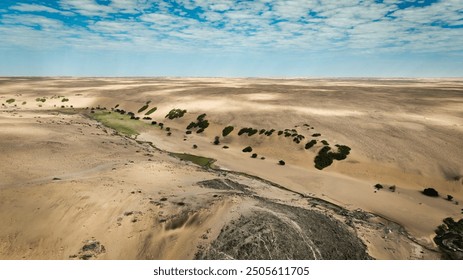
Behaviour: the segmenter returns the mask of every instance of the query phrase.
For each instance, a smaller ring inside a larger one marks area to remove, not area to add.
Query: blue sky
[[[463,0],[420,0],[402,1],[380,0],[263,0],[259,1],[231,0],[206,1],[202,0],[157,1],[147,0],[92,0],[22,1],[0,0],[0,76],[32,75],[45,76],[160,76],[311,77],[463,77]]]

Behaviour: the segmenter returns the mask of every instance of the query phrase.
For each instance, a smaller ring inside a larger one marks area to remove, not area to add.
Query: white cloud
[[[16,15],[6,14],[0,19],[1,27],[0,36],[5,39],[0,45],[17,44],[35,46],[34,41],[40,38],[49,44],[58,46],[67,45],[74,47],[111,49],[154,50],[188,49],[194,50],[240,51],[245,52],[253,50],[322,51],[339,50],[361,52],[424,52],[463,51],[463,28],[445,29],[443,25],[454,26],[462,24],[463,1],[453,0],[443,1],[424,7],[411,7],[399,11],[395,1],[384,1],[378,4],[373,0],[356,0],[346,1],[324,0],[313,1],[291,0],[286,1],[276,0],[244,1],[220,0],[216,1],[196,0],[177,0],[188,10],[200,10],[199,16],[201,20],[190,18],[188,12],[169,13],[173,8],[170,2],[146,0],[114,0],[105,5],[99,4],[95,1],[61,0],[59,3],[61,10],[45,6],[29,4],[18,4],[10,8],[24,13]],[[30,14],[39,11],[53,13],[67,13],[74,12],[88,17],[81,27],[70,26],[65,22]],[[18,38],[18,31],[25,32],[23,37],[30,36],[30,40]],[[102,19],[94,19],[95,15]],[[114,14],[120,15],[115,19]]]
[[[52,8],[47,6],[35,4],[27,4],[21,3],[10,7],[10,9],[23,12],[41,12],[56,13],[64,15],[69,16],[73,15],[73,13],[68,11],[63,11]]]

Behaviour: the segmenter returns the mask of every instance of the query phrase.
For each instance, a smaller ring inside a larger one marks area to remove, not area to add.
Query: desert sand
[[[0,83],[0,259],[439,259],[449,257],[434,243],[435,231],[445,218],[462,219],[463,208],[463,81],[459,79],[270,79],[174,78],[4,78]],[[336,144],[348,146],[351,150],[345,159],[336,161],[321,170],[315,168],[314,159],[325,145],[336,151]],[[200,134],[197,128],[185,128],[192,122],[197,122],[202,113],[210,125]],[[165,117],[173,109],[187,110],[182,117],[171,119]],[[440,193],[438,197],[424,196],[422,190],[432,187]],[[258,133],[237,135],[241,128],[256,128]],[[235,127],[229,135],[223,137],[222,130],[227,126]],[[306,149],[305,144],[317,139],[315,146]],[[241,151],[248,146],[252,147],[251,153]],[[294,136],[301,135],[300,143],[295,142]],[[141,119],[130,119],[128,112]]]

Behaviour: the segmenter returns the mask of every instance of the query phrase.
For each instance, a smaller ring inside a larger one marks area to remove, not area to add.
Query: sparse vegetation
[[[176,109],[172,109],[165,117],[165,118],[169,118],[171,120],[178,118],[182,118],[187,111],[188,110]]]
[[[222,132],[222,136],[225,137],[231,133],[234,129],[234,127],[232,126],[228,126],[224,128]]]
[[[172,156],[179,158],[186,161],[189,161],[202,167],[206,167],[207,168],[211,166],[211,165],[214,161],[213,159],[195,155],[183,153],[171,153]]]
[[[137,135],[140,133],[138,132],[142,127],[149,124],[142,122],[134,122],[130,121],[130,116],[126,115],[122,115],[112,114],[106,111],[96,111],[92,110],[93,114],[90,115],[90,117],[96,120],[104,125],[113,129],[122,134],[129,136]]]
[[[432,197],[438,197],[439,195],[438,191],[437,191],[433,188],[425,188],[422,192],[424,195]]]

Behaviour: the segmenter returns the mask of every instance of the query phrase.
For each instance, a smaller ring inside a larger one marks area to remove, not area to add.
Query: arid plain
[[[0,78],[0,232],[0,259],[405,259],[438,259],[450,257],[435,242],[435,231],[445,218],[462,219],[463,208],[463,81],[458,79],[265,79],[177,78],[8,78]],[[422,191],[431,187],[439,193],[437,197],[425,196]],[[459,251],[452,258],[459,258],[463,253],[450,242],[450,250]]]

